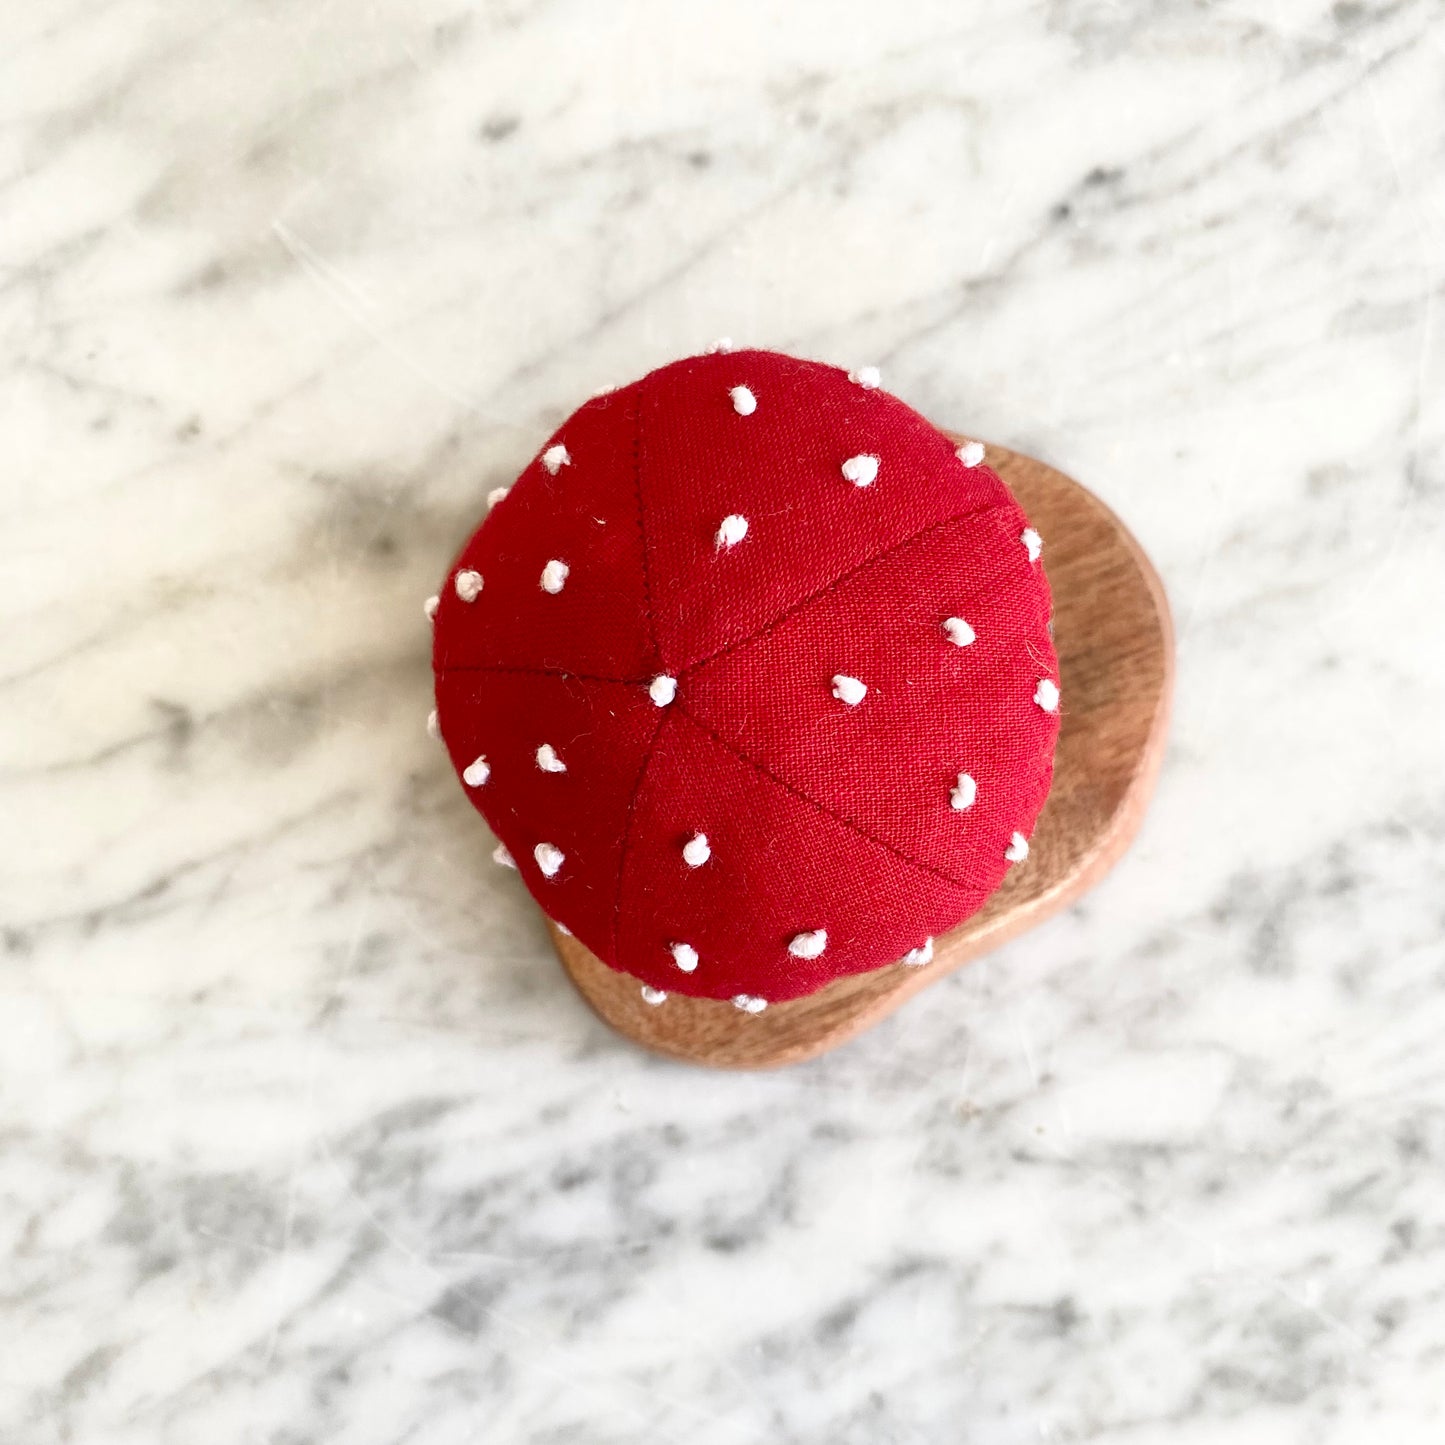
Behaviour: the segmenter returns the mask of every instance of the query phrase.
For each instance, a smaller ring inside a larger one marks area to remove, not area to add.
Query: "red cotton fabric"
[[[944,435],[900,401],[836,368],[759,350],[690,357],[583,404],[544,448],[465,545],[442,591],[435,621],[434,663],[439,727],[458,774],[485,758],[486,781],[463,787],[511,854],[536,902],[606,963],[661,991],[715,998],[795,999],[847,974],[885,966],[975,912],[1004,879],[1013,835],[1029,836],[1050,785],[1059,713],[1035,700],[1041,680],[1058,683],[1046,575],[1023,538],[1029,522],[987,465],[967,466]],[[877,478],[861,487],[842,474],[845,460],[876,456]],[[834,697],[835,674],[859,679],[868,690],[856,706]],[[814,958],[795,956],[789,942],[823,929],[827,946]],[[976,799],[962,811],[951,803],[960,772],[976,780]],[[699,832],[709,841],[708,861],[689,867],[682,846]],[[717,540],[727,516],[746,518],[746,536],[730,547]],[[659,707],[648,686],[660,674],[676,679],[675,700]],[[468,602],[454,584],[458,570],[480,573],[482,590]],[[966,620],[975,638],[957,646],[942,625],[949,617]],[[544,875],[535,850],[547,843],[563,855],[553,877]],[[552,560],[569,569],[559,591],[545,590],[541,574]],[[699,956],[695,971],[683,972],[670,949],[683,942]],[[538,766],[547,744],[566,771]]]

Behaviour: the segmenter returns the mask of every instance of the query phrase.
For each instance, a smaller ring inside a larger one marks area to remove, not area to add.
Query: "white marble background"
[[[1445,341],[1445,12],[1435,0],[950,4],[335,0],[0,0],[0,1437],[7,1445],[376,1442],[1256,1445],[1408,1445],[1445,1439]],[[418,605],[482,504],[577,399],[724,334],[845,363],[880,361],[889,386],[939,421],[1036,451],[1113,502],[1160,561],[1180,623],[1178,725],[1157,803],[1134,853],[1085,904],[938,988],[829,1059],[773,1076],[718,1077],[646,1058],[595,1023],[561,978],[533,912],[427,738],[428,632]]]

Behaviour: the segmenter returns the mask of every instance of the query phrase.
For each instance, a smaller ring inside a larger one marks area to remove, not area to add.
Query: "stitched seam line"
[[[577,680],[629,686],[646,685],[650,677],[618,677],[585,673],[563,668],[527,667],[485,664],[446,666],[436,673],[438,679],[457,673],[482,672],[527,675],[557,678],[563,680]]]
[[[932,524],[899,541],[887,549],[857,564],[827,584],[790,606],[756,631],[684,666],[678,673],[679,678],[709,663],[768,635],[794,615],[821,598],[835,591],[860,573],[919,541],[958,522],[999,510],[1006,504],[991,503],[964,513],[960,513]]]
[[[618,958],[622,893],[637,802],[660,737],[668,719],[670,709],[663,709],[642,760],[626,809],[612,916],[612,953],[614,965],[620,967]]]
[[[663,666],[651,594],[649,550],[641,483],[641,465],[643,388],[639,382],[634,408],[633,471],[641,552],[644,593],[644,609],[652,645],[653,655],[659,669]]]
[[[860,824],[795,787],[728,741],[688,709],[675,702],[672,706],[722,747],[748,766],[760,776],[772,782],[816,810],[848,828],[876,846],[882,848],[904,862],[943,880],[952,886],[971,891],[980,891],[980,885],[956,877],[901,850],[870,832]]]

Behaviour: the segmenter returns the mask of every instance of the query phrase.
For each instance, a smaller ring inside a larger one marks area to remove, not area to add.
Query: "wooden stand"
[[[1045,560],[1053,593],[1063,703],[1053,787],[1032,838],[1030,855],[980,911],[936,942],[934,960],[922,968],[897,965],[837,980],[814,994],[749,1016],[726,1002],[671,995],[661,1007],[644,1003],[636,978],[610,969],[574,939],[551,929],[553,942],[572,981],[595,1012],[619,1032],[648,1049],[693,1063],[728,1068],[763,1068],[798,1062],[825,1052],[870,1027],[945,974],[1048,917],[1092,887],[1122,855],[1139,828],[1162,759],[1173,680],[1173,636],[1163,585],[1140,547],[1108,508],[1078,483],[1035,459],[990,445],[987,456],[1045,540]]]

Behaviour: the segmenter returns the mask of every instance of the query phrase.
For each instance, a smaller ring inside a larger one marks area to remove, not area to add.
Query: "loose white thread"
[[[541,458],[542,464],[551,475],[555,476],[563,465],[569,465],[572,459],[565,445],[560,442],[546,449]]]
[[[951,617],[944,620],[943,628],[950,641],[961,648],[972,644],[976,638],[975,632],[968,622],[960,618]]]
[[[424,613],[428,620],[433,621],[435,620],[439,607],[439,596],[434,595],[427,598],[424,603]]]
[[[565,862],[565,855],[559,848],[548,842],[541,842],[534,849],[534,857],[543,875],[548,878],[553,878]]]
[[[717,531],[715,538],[716,547],[720,550],[734,546],[746,536],[748,529],[747,518],[738,514],[730,514],[723,519]]]
[[[1023,862],[1029,855],[1029,842],[1021,833],[1015,832],[1012,836],[1010,843],[1005,852],[1005,858],[1012,863]]]
[[[698,966],[699,956],[695,948],[686,943],[675,943],[670,946],[670,952],[678,968],[685,973],[692,973]]]
[[[705,834],[699,832],[689,839],[682,848],[682,856],[689,867],[696,868],[702,866],[710,859],[711,851],[709,842]]]
[[[1020,534],[1020,539],[1024,546],[1030,561],[1034,562],[1039,559],[1042,549],[1042,539],[1039,533],[1032,528],[1027,528]]]
[[[454,581],[455,591],[460,600],[467,603],[474,602],[483,589],[483,578],[477,571],[469,569],[464,569],[457,572]]]
[[[731,337],[724,336],[711,343],[706,349],[706,354],[727,354],[734,350],[734,343]]]
[[[501,866],[514,869],[518,866],[504,843],[499,843],[493,851],[492,856],[494,862]]]
[[[739,415],[746,416],[750,415],[756,410],[757,402],[754,394],[748,387],[741,385],[731,388],[730,395],[734,409]]]
[[[849,372],[849,380],[866,389],[877,389],[881,384],[881,372],[877,366],[868,365]]]
[[[743,994],[739,994],[732,999],[732,1003],[737,1009],[750,1014],[759,1014],[767,1008],[767,1001],[760,997]]]
[[[645,1003],[652,1006],[660,1005],[667,1000],[668,996],[667,992],[644,984],[640,990],[641,996]]]
[[[969,441],[957,449],[956,456],[966,467],[972,468],[976,467],[984,460],[985,450],[983,444],[977,441]]]
[[[545,772],[554,773],[562,773],[567,771],[566,764],[560,759],[552,745],[544,743],[536,750],[536,761],[538,768]]]
[[[788,950],[793,956],[804,959],[812,959],[818,957],[825,951],[827,943],[827,930],[819,929],[812,931],[799,933],[789,943]]]
[[[1060,698],[1058,686],[1049,678],[1039,679],[1034,698],[1035,703],[1043,710],[1052,713],[1058,709]]]
[[[484,755],[480,755],[464,769],[462,774],[463,780],[470,787],[481,787],[488,781],[490,774],[490,767]]]
[[[677,679],[665,674],[654,677],[649,686],[649,695],[654,704],[660,707],[667,706],[675,699],[677,690]]]
[[[868,690],[867,686],[857,678],[845,675],[835,675],[832,679],[832,692],[834,697],[850,706],[856,706],[862,701]]]
[[[509,494],[510,488],[505,486],[492,489],[488,494],[486,499],[488,510],[493,508],[504,499]]]
[[[434,739],[441,739],[438,710],[432,709],[429,713],[426,722],[426,728],[429,736]]]
[[[926,938],[923,944],[908,951],[900,960],[902,964],[912,967],[917,967],[925,965],[931,961],[934,955],[934,942],[931,936]]]
[[[563,589],[570,570],[568,564],[560,560],[554,559],[548,561],[541,574],[540,587],[549,594],[556,595]]]
[[[877,478],[879,467],[879,457],[871,454],[859,454],[849,458],[842,463],[841,470],[843,476],[859,488],[867,487]]]
[[[951,790],[951,805],[955,810],[964,811],[973,805],[977,796],[977,784],[974,778],[966,772],[958,774],[956,786]]]

